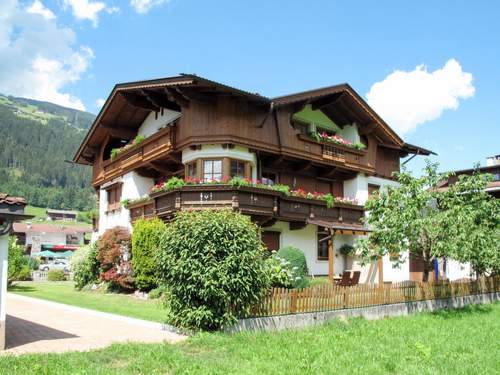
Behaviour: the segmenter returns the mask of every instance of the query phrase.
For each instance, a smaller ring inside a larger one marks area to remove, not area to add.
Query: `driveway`
[[[133,342],[156,343],[165,341],[170,343],[174,343],[185,339],[186,337],[163,329],[160,323],[150,322],[57,303],[8,293],[7,298],[6,343],[6,353],[16,354],[50,352],[79,351],[102,348],[114,343]]]

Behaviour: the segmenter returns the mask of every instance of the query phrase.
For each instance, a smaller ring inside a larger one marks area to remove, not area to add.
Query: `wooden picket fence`
[[[456,297],[495,292],[500,292],[500,276],[481,278],[476,280],[466,279],[454,281],[426,282],[413,282],[409,281],[397,283],[390,283],[379,285],[362,284],[355,286],[346,287],[328,284],[300,289],[273,288],[269,295],[264,298],[259,305],[253,308],[250,316],[255,317],[279,315],[365,307],[379,305]]]

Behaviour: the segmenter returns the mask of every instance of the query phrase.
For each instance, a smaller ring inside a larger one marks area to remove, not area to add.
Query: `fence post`
[[[297,309],[297,290],[293,289],[290,296],[290,313],[296,313]]]

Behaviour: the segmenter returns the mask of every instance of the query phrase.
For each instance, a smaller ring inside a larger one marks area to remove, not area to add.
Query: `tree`
[[[433,270],[433,259],[447,257],[464,262],[470,262],[478,273],[499,272],[499,250],[498,234],[500,222],[500,203],[483,190],[491,179],[490,175],[475,173],[470,176],[459,176],[458,181],[446,190],[439,188],[439,184],[450,176],[450,173],[441,174],[437,172],[438,165],[428,162],[421,177],[415,177],[404,169],[401,173],[394,173],[399,187],[389,187],[387,191],[375,194],[366,202],[366,208],[369,212],[365,220],[372,230],[369,236],[357,242],[356,247],[365,259],[374,259],[390,253],[396,263],[404,261],[405,253],[423,259],[424,267],[424,281],[428,280],[429,273]]]

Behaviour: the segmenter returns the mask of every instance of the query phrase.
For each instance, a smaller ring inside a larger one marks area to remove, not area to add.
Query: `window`
[[[500,172],[495,172],[493,175],[493,181],[500,181]]]
[[[222,161],[220,160],[204,160],[203,180],[207,182],[212,181],[220,181],[222,178]]]
[[[328,254],[329,238],[330,236],[328,232],[324,231],[318,231],[317,238],[318,243],[317,246],[317,259],[320,260],[328,260]]]
[[[233,177],[240,177],[244,178],[245,176],[245,170],[246,162],[238,160],[231,160],[230,165],[230,176]]]
[[[112,186],[107,189],[107,196],[108,204],[107,211],[111,211],[120,209],[120,202],[121,198],[122,190],[121,184],[117,184]]]
[[[197,171],[197,164],[195,160],[194,162],[188,163],[186,166],[186,177],[189,177],[194,179],[198,178]]]
[[[262,183],[266,185],[274,185],[278,183],[278,178],[277,173],[271,172],[262,172]]]

